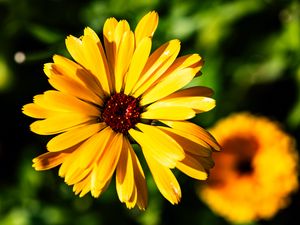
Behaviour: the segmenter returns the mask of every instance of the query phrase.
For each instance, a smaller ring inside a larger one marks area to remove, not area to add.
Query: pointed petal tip
[[[154,22],[155,21],[157,23],[158,23],[159,17],[158,13],[154,10],[152,11],[151,11],[144,16],[148,16],[152,18]]]
[[[169,41],[169,45],[172,45],[170,44],[174,45],[178,45],[180,48],[181,44],[181,41],[178,39],[173,39]]]
[[[21,111],[22,113],[26,115],[26,111],[25,113],[26,109],[26,105],[29,105],[27,104],[26,104],[22,106]]]
[[[217,141],[215,142],[216,146],[214,146],[213,150],[218,151],[218,152],[223,150],[222,149],[222,148],[218,142]]]
[[[57,54],[54,54],[52,57],[53,61],[55,61],[55,59],[63,57]]]
[[[96,33],[93,29],[88,26],[84,28],[84,35],[95,35]]]

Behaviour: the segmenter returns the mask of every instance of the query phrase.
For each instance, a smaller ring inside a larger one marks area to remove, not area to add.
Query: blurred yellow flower
[[[42,135],[57,135],[50,140],[47,145],[48,152],[33,159],[33,165],[36,170],[46,170],[60,165],[59,175],[64,178],[66,183],[73,186],[74,192],[83,196],[89,192],[96,198],[107,188],[115,171],[117,193],[120,200],[130,209],[136,205],[142,210],[147,206],[147,189],[144,174],[140,163],[131,145],[133,141],[139,144],[158,188],[164,197],[173,204],[178,203],[181,197],[180,187],[171,169],[176,168],[196,179],[202,180],[207,178],[207,172],[213,165],[211,154],[212,150],[219,150],[219,146],[211,135],[199,126],[185,120],[192,118],[198,113],[209,111],[215,106],[215,101],[211,98],[212,92],[209,88],[203,87],[182,88],[192,80],[202,67],[203,61],[198,54],[187,55],[177,58],[180,50],[180,43],[177,39],[169,41],[150,54],[153,34],[158,24],[158,13],[150,12],[142,18],[133,32],[125,20],[118,21],[114,18],[107,19],[103,27],[104,48],[96,33],[88,27],[80,38],[68,35],[65,46],[76,63],[62,56],[55,55],[52,63],[45,64],[44,72],[48,76],[49,82],[56,90],[50,90],[35,96],[33,102],[22,107],[24,114],[41,120],[32,123],[30,127],[33,132]]]
[[[270,218],[280,209],[286,206],[289,202],[288,195],[298,188],[297,171],[298,156],[295,147],[294,141],[290,136],[283,132],[277,124],[263,117],[259,117],[246,113],[239,113],[231,116],[219,122],[210,130],[222,147],[222,152],[214,156],[216,166],[211,172],[210,178],[205,185],[201,186],[200,191],[200,196],[205,203],[216,213],[233,222],[241,223]]]

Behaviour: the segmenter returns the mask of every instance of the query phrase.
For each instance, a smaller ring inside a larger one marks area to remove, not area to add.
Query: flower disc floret
[[[123,93],[116,93],[109,98],[104,105],[104,108],[101,116],[102,120],[116,132],[121,133],[127,133],[127,131],[135,126],[140,120],[140,115],[143,109],[139,105],[139,99],[127,95]]]

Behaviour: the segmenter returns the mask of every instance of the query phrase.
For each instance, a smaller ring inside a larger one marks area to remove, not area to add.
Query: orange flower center
[[[255,137],[240,135],[242,136],[237,135],[226,139],[220,142],[223,150],[220,154],[216,154],[214,158],[216,165],[211,172],[211,177],[208,185],[221,187],[226,184],[229,178],[233,178],[247,176],[252,176],[255,168],[253,166],[253,160],[259,148],[259,144]]]
[[[116,93],[111,96],[104,104],[104,109],[102,112],[102,120],[116,132],[121,133],[127,133],[128,130],[134,127],[136,123],[140,122],[140,115],[143,109],[139,105],[139,98],[135,98],[127,95],[123,93]]]
[[[230,138],[224,141],[223,144],[224,152],[233,156],[234,157],[233,166],[233,170],[237,173],[241,175],[245,175],[250,174],[253,172],[252,161],[256,153],[258,148],[258,144],[255,138],[253,137],[238,136],[236,137]]]

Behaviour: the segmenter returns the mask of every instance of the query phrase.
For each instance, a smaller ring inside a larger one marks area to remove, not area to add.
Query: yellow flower
[[[214,157],[216,166],[211,172],[211,176],[207,183],[200,188],[200,197],[207,203],[210,208],[218,214],[233,222],[241,223],[270,218],[280,209],[286,206],[288,202],[288,195],[297,189],[298,185],[297,176],[297,168],[298,160],[293,139],[281,130],[277,124],[263,117],[257,117],[247,113],[240,113],[229,117],[219,122],[210,130],[222,147],[223,151]]]
[[[176,168],[196,179],[206,179],[208,169],[212,167],[211,151],[219,148],[214,138],[202,128],[186,120],[193,117],[198,113],[209,111],[215,106],[215,101],[211,98],[212,92],[209,88],[203,87],[182,88],[192,80],[202,67],[203,61],[197,53],[176,58],[180,50],[180,43],[177,39],[169,41],[150,54],[153,34],[158,24],[158,16],[156,12],[150,12],[142,18],[133,32],[125,20],[118,21],[114,18],[107,19],[103,29],[104,49],[98,35],[91,28],[86,28],[80,39],[69,35],[66,40],[66,47],[75,62],[57,54],[53,58],[54,62],[45,64],[44,71],[54,89],[35,96],[33,102],[22,107],[24,114],[41,120],[32,123],[30,127],[33,132],[42,135],[57,135],[50,140],[47,145],[48,152],[33,159],[33,167],[37,170],[46,170],[60,165],[59,175],[64,178],[66,183],[73,186],[74,192],[83,196],[90,191],[95,198],[106,190],[115,172],[117,193],[121,202],[125,203],[129,209],[137,205],[141,210],[147,206],[147,189],[144,174],[140,163],[131,145],[134,141],[140,145],[144,156],[159,190],[165,198],[173,204],[178,203],[181,197],[180,187],[171,169]]]

